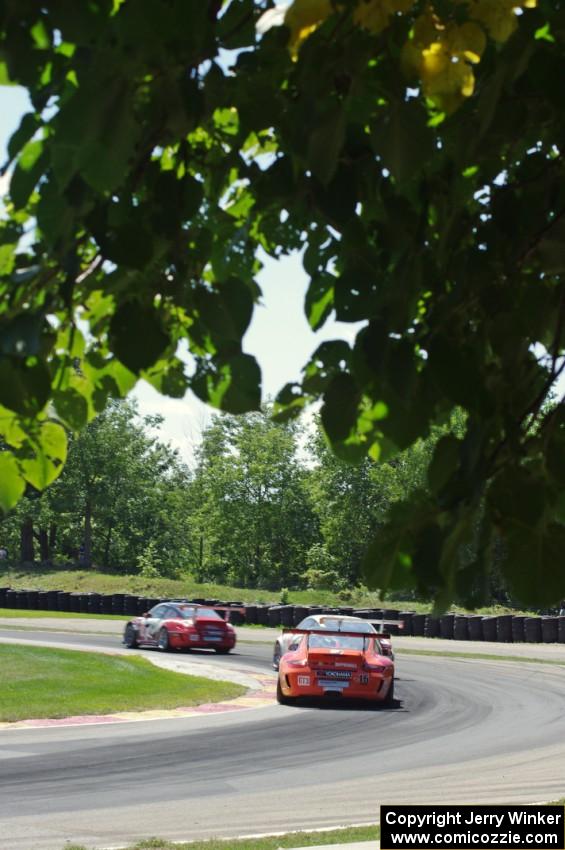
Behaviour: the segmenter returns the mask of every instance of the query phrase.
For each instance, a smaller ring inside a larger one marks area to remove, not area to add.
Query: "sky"
[[[303,303],[308,281],[298,254],[281,260],[274,260],[264,255],[264,267],[257,279],[263,293],[262,301],[256,306],[253,320],[244,338],[243,346],[245,351],[256,356],[263,374],[263,398],[273,397],[288,381],[299,380],[301,369],[322,340],[341,338],[352,341],[359,327],[330,320],[315,334],[310,328],[304,314]],[[204,427],[209,423],[214,411],[204,404],[189,391],[182,400],[163,397],[142,380],[131,394],[138,400],[140,414],[161,414],[165,419],[160,431],[161,437],[178,449],[184,460],[190,463]],[[26,91],[16,87],[0,87],[0,164],[5,161],[7,143],[29,106]],[[6,190],[8,181],[0,179],[0,194]]]

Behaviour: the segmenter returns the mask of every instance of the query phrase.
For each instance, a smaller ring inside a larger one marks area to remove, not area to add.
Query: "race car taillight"
[[[386,672],[387,668],[386,666],[379,665],[375,665],[365,662],[362,669],[378,673],[382,673]]]
[[[307,659],[301,659],[297,660],[288,660],[287,662],[289,666],[296,667],[303,667],[307,666]]]

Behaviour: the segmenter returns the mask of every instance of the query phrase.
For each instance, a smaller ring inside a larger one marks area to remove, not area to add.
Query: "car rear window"
[[[360,621],[348,621],[326,618],[321,621],[320,628],[336,631],[358,632],[361,634],[374,634],[375,630],[371,623]]]
[[[319,633],[309,635],[308,642],[309,648],[345,649],[349,649],[363,651],[366,647],[367,639],[363,637],[357,637],[346,635],[340,635],[336,634],[328,635],[324,635]]]
[[[201,607],[197,609],[196,616],[201,617],[207,617],[215,619],[221,620],[222,618],[216,611],[210,608],[205,608]]]
[[[186,606],[179,606],[177,609],[179,616],[184,619],[189,619],[195,617],[196,610],[194,607]]]

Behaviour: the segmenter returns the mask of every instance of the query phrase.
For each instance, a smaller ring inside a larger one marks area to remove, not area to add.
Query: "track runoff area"
[[[471,805],[453,806],[393,806],[381,805],[380,810],[381,834],[381,850],[394,850],[423,847],[450,850],[489,850],[500,847],[509,848],[537,848],[541,850],[565,850],[564,805],[518,806],[475,806]]]

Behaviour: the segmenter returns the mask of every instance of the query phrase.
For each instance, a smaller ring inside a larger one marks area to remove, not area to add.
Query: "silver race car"
[[[377,621],[373,623],[365,619],[352,616],[329,614],[310,615],[299,623],[295,628],[316,631],[329,630],[333,632],[339,631],[354,632],[361,634],[378,634],[383,655],[394,658],[389,634],[384,631],[385,621]],[[273,668],[278,671],[280,659],[288,650],[291,643],[297,637],[294,633],[283,632],[275,642],[273,653]],[[394,624],[399,626],[398,620]]]

